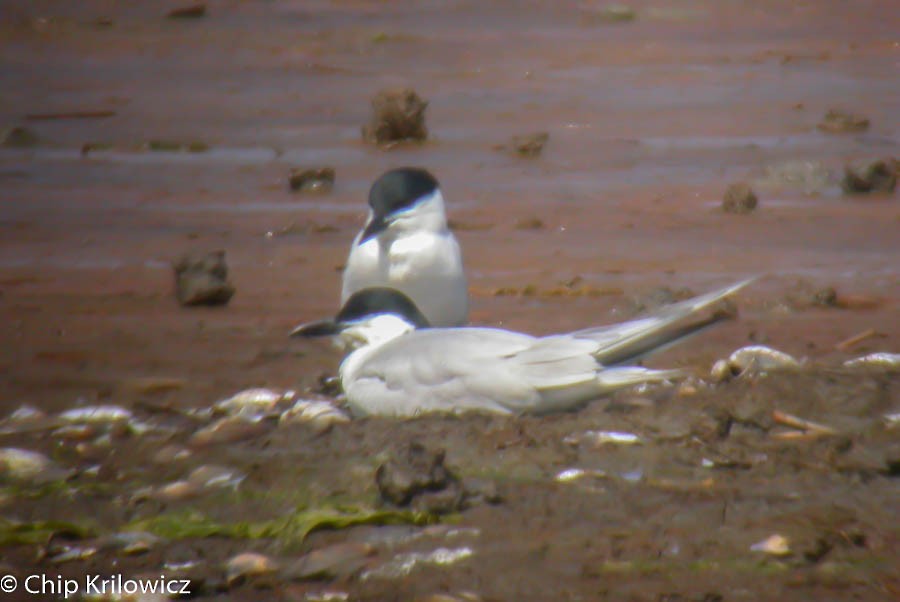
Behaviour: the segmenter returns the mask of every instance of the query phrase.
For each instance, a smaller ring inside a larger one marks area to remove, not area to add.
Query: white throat
[[[341,331],[339,338],[345,349],[352,350],[370,346],[380,346],[409,332],[415,330],[415,326],[399,316],[392,314],[379,314],[352,324]]]

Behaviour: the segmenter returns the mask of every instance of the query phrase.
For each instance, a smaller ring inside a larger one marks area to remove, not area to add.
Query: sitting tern
[[[369,288],[353,294],[334,319],[304,324],[294,329],[290,336],[310,337],[336,335],[352,350],[340,364],[339,377],[354,414],[404,417],[431,412],[455,413],[477,411],[505,414],[544,413],[574,409],[605,394],[630,385],[669,380],[683,375],[679,370],[655,370],[629,364],[654,351],[658,351],[729,316],[721,312],[683,325],[684,321],[749,284],[750,279],[716,291],[664,307],[648,315],[627,322],[541,337],[494,328],[473,327],[453,328],[430,328],[426,317],[405,294],[390,288]]]
[[[425,169],[405,167],[387,171],[374,182],[367,197],[370,210],[366,224],[354,239],[343,276],[341,304],[345,304],[354,293],[370,287],[388,287],[396,289],[410,297],[432,325],[441,327],[460,326],[468,322],[468,289],[459,246],[447,223],[443,198],[437,180]]]

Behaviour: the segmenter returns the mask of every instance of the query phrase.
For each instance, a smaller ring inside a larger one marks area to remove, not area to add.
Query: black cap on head
[[[387,217],[392,214],[410,207],[424,196],[433,193],[439,186],[437,181],[426,169],[409,167],[401,167],[386,172],[373,183],[369,193],[368,202],[372,210],[372,217],[359,240],[360,245],[387,228],[388,224]]]
[[[300,325],[289,334],[293,337],[315,337],[335,335],[340,334],[344,324],[362,319],[371,316],[390,313],[400,316],[417,328],[429,328],[430,324],[410,298],[398,290],[387,287],[373,287],[359,290],[351,296],[334,319],[321,320]]]
[[[335,318],[335,322],[344,323],[375,315],[391,313],[400,316],[418,328],[426,328],[431,326],[412,300],[405,294],[395,289],[387,287],[371,287],[356,292],[349,298]]]
[[[375,216],[384,217],[399,210],[409,207],[422,197],[435,191],[439,186],[434,176],[425,169],[408,167],[404,167],[387,171],[374,182],[369,193],[368,202]]]

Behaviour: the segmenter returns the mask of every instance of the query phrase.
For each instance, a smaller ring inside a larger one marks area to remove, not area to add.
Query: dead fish
[[[283,401],[290,401],[297,395],[293,390],[279,391],[263,388],[252,388],[241,391],[230,397],[214,404],[215,411],[227,414],[258,414],[271,412],[277,404]]]
[[[843,366],[849,368],[881,368],[891,370],[897,370],[900,366],[900,354],[896,353],[880,352],[876,352],[843,362]]]
[[[474,552],[470,547],[448,548],[441,547],[430,552],[415,552],[399,554],[388,562],[380,566],[362,573],[360,579],[364,581],[370,578],[398,579],[407,576],[418,566],[422,565],[443,566],[449,566],[473,556]]]
[[[191,472],[187,478],[188,482],[203,488],[208,488],[219,487],[236,489],[246,477],[246,475],[228,467],[212,465],[202,465]]]
[[[716,361],[711,370],[711,379],[715,382],[724,382],[736,376],[755,376],[774,371],[796,369],[802,366],[801,362],[789,354],[761,345],[753,345],[740,348],[732,353],[729,358]]]
[[[279,420],[279,425],[305,423],[311,425],[317,431],[323,431],[335,424],[350,422],[350,416],[327,401],[307,400],[298,400],[293,406],[282,414]]]
[[[790,542],[788,538],[779,534],[773,534],[765,539],[752,545],[750,548],[751,551],[764,553],[773,556],[786,556],[791,554]]]
[[[561,483],[573,482],[582,478],[590,476],[603,478],[607,476],[605,472],[598,470],[587,470],[580,468],[570,468],[561,471],[555,475],[554,480]]]
[[[74,472],[57,466],[49,457],[41,453],[17,448],[2,448],[0,452],[0,474],[12,480],[23,481],[29,481],[37,483],[44,483],[68,478]]]
[[[152,457],[153,462],[159,464],[167,464],[178,461],[184,460],[192,456],[192,452],[188,449],[179,445],[167,445],[159,449]]]
[[[190,444],[194,446],[205,446],[215,444],[230,443],[255,437],[266,431],[268,427],[264,422],[262,416],[255,415],[235,414],[218,420],[208,426],[198,430],[190,438]]]
[[[583,433],[570,435],[566,437],[563,442],[572,445],[577,445],[581,443],[588,443],[596,446],[600,446],[604,444],[610,444],[629,445],[641,443],[639,436],[633,433],[612,431],[598,431],[590,430]]]
[[[97,430],[93,425],[81,423],[82,424],[68,424],[56,429],[52,432],[52,436],[56,438],[72,441],[84,441],[92,438],[97,435]]]
[[[142,531],[124,531],[107,535],[97,539],[94,543],[99,550],[118,550],[127,555],[132,555],[144,553],[163,542],[163,539],[151,533]]]
[[[56,564],[60,564],[71,561],[84,560],[93,556],[97,553],[97,548],[93,547],[71,546],[63,546],[60,551],[54,551],[53,555],[51,555],[46,559],[51,563]]]
[[[247,579],[272,574],[276,572],[280,566],[278,562],[262,554],[249,552],[245,552],[237,555],[228,560],[225,567],[226,575],[226,582],[229,587],[233,586]]]
[[[130,420],[133,416],[132,412],[119,406],[111,405],[99,405],[97,406],[89,406],[71,409],[58,415],[58,419],[64,422],[73,423],[103,423]]]

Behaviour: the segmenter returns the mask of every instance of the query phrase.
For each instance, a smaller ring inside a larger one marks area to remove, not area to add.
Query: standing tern
[[[476,327],[452,328],[429,328],[426,318],[409,298],[393,288],[369,288],[353,294],[335,318],[297,326],[290,335],[306,337],[337,335],[351,351],[340,364],[339,377],[354,414],[406,417],[429,412],[457,413],[471,410],[504,414],[544,413],[574,409],[591,400],[627,386],[676,378],[683,375],[679,370],[656,370],[628,364],[731,316],[720,312],[687,324],[683,322],[747,285],[750,279],[719,290],[661,308],[651,314],[623,323],[591,328],[570,333],[538,337],[500,329]]]
[[[410,297],[432,325],[441,327],[460,326],[468,322],[468,292],[459,245],[448,227],[443,199],[437,180],[425,169],[404,167],[388,171],[376,180],[370,190],[368,200],[370,210],[366,224],[354,239],[343,276],[341,303],[345,304],[354,294],[366,288],[379,287],[392,287]]]

